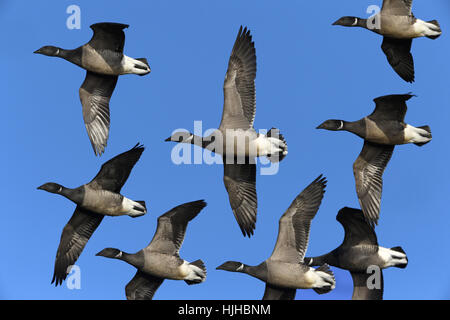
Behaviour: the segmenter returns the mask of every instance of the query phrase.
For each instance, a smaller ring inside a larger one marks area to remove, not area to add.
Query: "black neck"
[[[343,121],[343,128],[340,130],[344,130],[355,134],[363,138],[364,138],[366,134],[365,121],[363,120],[360,120],[352,122]]]
[[[82,204],[84,197],[84,187],[81,187],[73,189],[62,187],[62,190],[58,193],[65,197],[74,202],[77,204]]]
[[[308,265],[311,266],[320,266],[326,263],[327,264],[332,266],[339,267],[339,263],[337,254],[336,253],[336,249],[331,252],[320,256],[309,258]]]
[[[243,269],[239,272],[245,273],[259,279],[263,281],[267,281],[267,267],[265,262],[264,262],[259,265],[255,266],[250,266],[243,264]]]
[[[128,263],[132,265],[138,269],[142,269],[144,266],[144,255],[142,251],[140,251],[134,254],[130,254],[122,251],[122,253],[121,257],[117,258]]]
[[[58,48],[59,50],[57,56],[75,64],[80,66],[81,65],[82,51],[82,47],[80,47],[72,50],[68,50],[60,48]]]

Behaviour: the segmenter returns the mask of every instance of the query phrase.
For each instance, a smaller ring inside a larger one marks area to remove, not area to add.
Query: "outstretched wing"
[[[361,152],[353,165],[354,176],[355,178],[356,190],[360,204],[366,220],[372,228],[377,223],[379,216],[383,182],[382,177],[384,171],[392,155],[394,149],[394,145],[381,145],[365,141]]]
[[[61,237],[59,246],[57,251],[52,282],[53,284],[55,281],[55,286],[60,285],[66,278],[70,266],[74,265],[91,236],[101,222],[104,216],[81,208],[82,207],[77,206],[74,213],[69,221],[64,228]]]
[[[184,239],[188,223],[199,214],[202,209],[208,204],[203,200],[199,200],[197,201],[191,202],[180,205],[174,208],[162,215],[158,218],[158,223],[156,232],[152,240],[145,250],[154,251],[171,255],[177,255]]]
[[[353,280],[353,285],[354,287],[353,291],[352,300],[382,300],[383,298],[384,285],[383,276],[383,272],[381,269],[377,269],[380,271],[376,274],[368,273],[364,273],[350,272]],[[369,285],[371,286],[369,289]]]
[[[125,289],[127,300],[152,300],[155,293],[164,280],[163,278],[155,277],[148,274],[142,272],[138,270],[137,272],[130,282],[126,285]]]
[[[295,298],[296,293],[296,289],[291,289],[276,287],[266,283],[265,291],[262,300],[294,300]]]
[[[414,96],[410,94],[400,94],[398,95],[388,95],[380,97],[374,99],[376,106],[374,111],[368,117],[374,121],[383,120],[395,120],[403,123],[407,110],[406,102]]]
[[[107,190],[112,192],[119,193],[122,187],[130,175],[132,169],[139,159],[144,149],[144,147],[138,143],[131,149],[111,159],[103,164],[99,172],[89,184],[93,188]]]
[[[384,0],[383,5],[381,10],[382,14],[391,15],[407,16],[411,15],[412,4],[412,0]]]
[[[256,62],[256,57],[254,43],[247,27],[243,30],[241,25],[229,60],[228,68],[225,79],[223,88],[224,92],[224,105],[220,129],[225,129],[229,128],[238,129],[248,129],[252,127],[256,111],[255,92]]]
[[[249,163],[249,159],[247,159],[245,164],[232,163],[228,164],[224,156],[224,176],[223,181],[228,194],[231,207],[236,220],[244,236],[250,237],[254,232],[257,216],[257,204],[256,181],[256,164]]]
[[[369,226],[366,221],[362,210],[345,207],[340,210],[337,215],[336,220],[344,227],[345,235],[343,245],[351,247],[359,245],[378,246],[377,237],[374,231],[374,229]]]
[[[85,79],[79,90],[79,94],[82,106],[83,116],[84,122],[93,148],[96,155],[101,155],[106,147],[109,134],[110,122],[109,102],[116,85],[118,77],[98,74],[93,72],[87,71]]]
[[[319,208],[325,192],[326,182],[326,178],[320,175],[296,197],[288,209],[279,220],[279,231],[277,241],[273,252],[270,259],[291,263],[298,263],[303,261],[305,255],[309,240],[310,225]]]
[[[412,39],[397,39],[386,37],[384,37],[381,47],[386,56],[389,63],[394,70],[401,78],[407,82],[411,83],[415,81],[414,62],[413,57],[411,53]]]
[[[97,23],[90,26],[94,33],[91,39],[88,44],[93,48],[97,50],[111,50],[111,51],[123,53],[124,44],[125,40],[125,35],[123,29],[128,28],[128,25],[116,23]]]

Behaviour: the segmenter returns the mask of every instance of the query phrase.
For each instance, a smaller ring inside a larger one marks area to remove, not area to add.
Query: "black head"
[[[192,133],[185,131],[175,131],[170,137],[165,140],[166,142],[169,141],[181,143],[181,142],[186,143],[192,143],[193,141],[194,136]]]
[[[243,264],[239,262],[232,261],[228,261],[224,263],[216,268],[218,270],[222,270],[232,272],[241,272],[244,268],[244,264]]]
[[[322,129],[334,131],[338,131],[343,129],[344,127],[344,121],[340,120],[326,120],[326,121],[319,125],[316,129]]]
[[[58,56],[60,52],[60,48],[52,46],[43,46],[43,47],[33,52],[37,54],[42,54],[48,56]]]
[[[108,258],[119,259],[122,257],[122,251],[118,250],[120,249],[110,248],[106,248],[96,254],[96,256],[101,256],[106,257]]]
[[[338,25],[342,26],[351,27],[359,26],[359,18],[356,17],[346,16],[344,17],[343,17],[334,22],[332,25]]]
[[[64,188],[64,187],[56,183],[46,183],[36,188],[39,190],[43,190],[51,193],[60,194]]]

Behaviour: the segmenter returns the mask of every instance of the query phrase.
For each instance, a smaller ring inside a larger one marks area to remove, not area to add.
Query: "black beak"
[[[323,129],[322,123],[321,125],[317,126],[316,129]]]
[[[40,53],[40,49],[37,50],[32,53],[39,54]]]
[[[340,19],[339,19],[332,24],[333,25],[339,25],[339,23]]]
[[[43,190],[42,186],[39,186],[38,188],[37,186],[37,190]]]
[[[165,138],[165,142],[171,141],[171,137],[170,137],[166,139]]]

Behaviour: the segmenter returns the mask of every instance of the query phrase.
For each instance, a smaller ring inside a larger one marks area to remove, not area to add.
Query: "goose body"
[[[136,59],[126,56],[123,52],[125,39],[125,35],[123,29],[128,28],[128,25],[116,23],[97,23],[90,26],[94,34],[89,42],[73,50],[68,50],[52,46],[44,46],[33,53],[62,58],[86,70],[86,76],[84,81],[79,89],[79,94],[82,107],[84,123],[92,146],[95,154],[100,156],[104,151],[109,136],[110,122],[110,116],[109,103],[117,82],[119,75],[134,74],[142,76],[151,72],[150,66],[145,58]]]
[[[144,201],[134,201],[127,198],[120,194],[121,189],[130,175],[132,169],[139,159],[145,147],[138,145],[104,163],[98,173],[91,182],[74,189],[67,188],[55,183],[50,182],[38,187],[38,189],[61,195],[74,202],[77,206],[72,216],[64,228],[61,237],[56,256],[54,272],[52,283],[55,282],[56,286],[62,284],[69,272],[68,268],[73,265],[81,254],[85,246],[92,235],[100,224],[105,215],[110,216],[116,216],[127,215],[131,217],[136,217],[144,215],[147,211],[146,206]]]
[[[224,183],[227,190],[231,208],[243,235],[249,237],[253,235],[256,223],[257,213],[256,172],[255,157],[265,156],[272,162],[280,162],[287,154],[287,143],[277,129],[273,128],[265,134],[258,134],[253,127],[256,110],[255,89],[256,65],[256,52],[250,31],[241,26],[236,39],[230,56],[223,86],[224,98],[222,117],[220,125],[212,134],[206,137],[201,137],[185,132],[175,132],[164,141],[170,141],[197,145],[222,156],[224,165]]]
[[[364,139],[364,144],[360,154],[353,165],[357,195],[367,221],[372,226],[378,223],[383,183],[382,176],[386,167],[392,156],[395,146],[412,143],[418,146],[422,146],[428,143],[432,140],[431,130],[429,126],[415,127],[404,122],[407,109],[406,102],[413,96],[410,94],[402,94],[398,95],[390,95],[379,97],[374,100],[376,106],[372,114],[357,121],[350,122],[342,120],[327,120],[316,128],[334,131],[348,131]]]
[[[416,18],[412,13],[412,0],[383,0],[383,5],[381,11],[375,16],[370,19],[364,19],[356,17],[342,17],[332,24],[350,27],[361,27],[367,29],[383,36],[384,38],[381,47],[389,63],[394,70],[401,78],[407,82],[415,82],[414,60],[411,52],[412,40],[421,37],[427,37],[431,39],[437,39],[442,33],[439,23],[435,20],[430,21],[426,21]]]
[[[199,213],[207,204],[202,200],[200,200],[179,205],[159,217],[157,229],[153,238],[149,245],[145,248],[133,254],[126,253],[118,249],[110,248],[106,248],[98,253],[97,256],[121,260],[133,266],[137,269],[136,276],[125,286],[126,296],[128,300],[151,300],[156,291],[165,279],[176,280],[184,280],[188,285],[203,283],[206,278],[206,268],[200,259],[190,263],[179,256],[179,251],[184,239],[185,234],[188,223],[199,214]]]
[[[297,196],[288,209],[280,219],[278,236],[276,244],[271,256],[267,260],[256,266],[249,266],[240,262],[228,261],[221,265],[216,269],[232,272],[244,273],[261,280],[266,283],[266,287],[263,300],[294,300],[297,289],[313,289],[320,294],[327,293],[335,288],[335,280],[332,271],[325,264],[316,269],[307,266],[304,262],[304,255],[308,245],[310,224],[319,207],[325,191],[326,180],[321,175]]]
[[[340,210],[336,218],[339,223],[344,227],[345,235],[343,242],[339,247],[324,255],[315,257],[309,257],[305,258],[305,263],[309,266],[316,266],[326,264],[347,270],[351,273],[354,283],[353,299],[358,300],[364,299],[377,300],[382,299],[383,295],[383,290],[382,273],[380,274],[381,278],[380,288],[369,288],[367,284],[372,272],[373,267],[377,267],[381,270],[392,267],[405,268],[408,263],[408,259],[405,253],[401,247],[389,248],[380,247],[375,232],[366,222],[362,210],[345,207]]]

